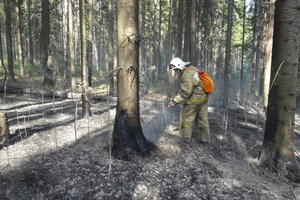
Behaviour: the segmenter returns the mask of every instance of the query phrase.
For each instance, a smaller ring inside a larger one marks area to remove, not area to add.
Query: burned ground
[[[144,157],[133,154],[130,161],[120,160],[111,157],[107,148],[112,133],[115,108],[114,102],[94,102],[92,108],[93,116],[87,119],[80,119],[81,109],[80,103],[69,100],[53,99],[43,99],[43,103],[40,97],[8,96],[0,110],[7,112],[12,138],[10,142],[1,147],[0,154],[0,193],[1,199],[300,199],[300,190],[298,186],[284,177],[284,173],[258,169],[255,164],[262,147],[264,121],[262,113],[254,108],[245,106],[233,106],[229,111],[227,124],[224,120],[224,112],[210,107],[209,118],[212,137],[211,145],[204,145],[198,144],[193,141],[189,142],[182,141],[178,136],[178,126],[177,110],[166,108],[163,101],[158,98],[145,97],[141,101],[141,110],[142,124],[145,136],[158,147],[158,150]],[[297,114],[296,123],[296,137],[295,145],[296,156],[299,149],[299,117]]]

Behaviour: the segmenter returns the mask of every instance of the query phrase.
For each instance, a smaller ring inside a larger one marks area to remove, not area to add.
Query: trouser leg
[[[183,105],[183,107],[180,114],[180,133],[181,137],[186,139],[190,139],[192,135],[193,125],[193,123],[197,115],[197,105],[189,104],[191,105]]]
[[[199,106],[199,109],[197,114],[196,125],[197,129],[196,134],[195,136],[197,140],[199,140],[203,142],[210,142],[210,132],[208,118],[208,102],[205,102]]]

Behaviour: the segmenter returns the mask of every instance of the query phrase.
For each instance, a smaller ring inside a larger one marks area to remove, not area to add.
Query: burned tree
[[[148,152],[151,146],[151,143],[147,141],[143,134],[142,128],[140,123],[139,104],[139,52],[138,11],[139,5],[138,0],[119,0],[117,5],[118,9],[117,23],[118,31],[118,57],[117,94],[118,98],[117,103],[117,110],[115,120],[113,135],[113,143],[112,150],[115,156],[127,156],[134,152],[138,152],[143,153]]]
[[[298,58],[299,38],[297,24],[299,24],[300,14],[298,10],[297,11],[296,1],[290,0],[284,1],[276,1],[275,6],[274,31],[271,74],[271,80],[267,111],[267,115],[263,145],[264,149],[260,157],[260,163],[263,164],[267,161],[275,161],[275,164],[281,163],[285,165],[289,163],[287,160],[292,160],[293,150],[292,151],[294,132],[295,115],[296,105],[296,93],[297,81],[292,80],[297,80],[298,64]]]

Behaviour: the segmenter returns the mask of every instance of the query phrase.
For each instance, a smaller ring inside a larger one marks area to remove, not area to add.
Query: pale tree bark
[[[67,46],[68,51],[67,52],[67,79],[69,87],[73,90],[76,88],[76,82],[75,63],[75,59],[74,44],[73,25],[73,9],[72,0],[68,0],[67,2],[68,14],[68,18],[67,22],[68,22]]]
[[[86,21],[86,0],[80,0],[79,4],[80,26],[80,35],[81,55],[81,61],[80,66],[81,64],[81,77],[82,97],[82,115],[83,117],[87,117],[91,115],[90,104],[88,86],[88,77],[87,48],[87,43],[86,36],[87,38]]]
[[[46,86],[54,87],[55,83],[54,78],[54,69],[49,66],[48,65],[49,55],[50,35],[50,4],[49,0],[41,0],[42,4],[42,15],[41,28],[40,39],[41,59],[41,63],[43,67],[44,71],[44,78],[43,85]]]
[[[275,5],[274,32],[273,41],[272,59],[271,78],[270,92],[268,102],[264,140],[263,145],[264,149],[260,157],[260,164],[264,164],[267,161],[275,161],[275,164],[281,164],[277,167],[286,167],[293,158],[293,152],[294,130],[296,103],[296,94],[297,82],[291,80],[297,80],[299,53],[299,38],[297,26],[299,24],[300,16],[299,10],[297,10],[296,1],[292,0],[276,0]]]
[[[231,50],[232,32],[232,22],[233,24],[232,18],[234,2],[234,0],[229,0],[228,8],[227,25],[226,41],[225,58],[224,75],[223,102],[223,107],[226,108],[227,108],[228,101],[229,77],[229,72],[231,56]]]
[[[109,78],[109,95],[113,96],[115,95],[114,84],[114,8],[114,0],[109,0],[108,10],[109,20],[108,30],[109,34],[108,49],[108,60]]]
[[[117,107],[113,135],[113,143],[112,150],[114,155],[124,157],[130,157],[130,153],[137,152],[143,153],[148,152],[151,145],[144,136],[140,122],[139,99],[139,37],[138,20],[139,0],[117,0],[118,18],[117,17],[118,36],[118,73],[117,94],[118,98],[117,103]]]
[[[268,103],[268,99],[270,82],[271,68],[272,54],[273,36],[274,20],[274,16],[275,0],[271,0],[271,1],[266,2],[267,9],[266,20],[265,18],[264,29],[264,36],[265,40],[264,49],[264,64],[263,81],[264,79],[263,86],[263,106],[265,111],[266,111]]]
[[[0,145],[3,144],[9,140],[10,135],[8,122],[6,114],[4,112],[0,112]]]
[[[14,66],[13,53],[12,40],[11,21],[11,0],[4,0],[5,17],[6,35],[6,39],[7,57],[7,63],[8,75],[10,79],[15,80],[15,76],[14,69],[13,64]]]
[[[16,16],[16,44],[17,48],[16,50],[18,62],[20,70],[20,76],[23,77],[24,75],[24,63],[22,39],[22,4],[22,0],[16,0],[15,10]]]

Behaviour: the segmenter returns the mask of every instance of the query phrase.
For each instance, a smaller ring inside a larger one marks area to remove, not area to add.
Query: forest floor
[[[211,144],[207,145],[198,144],[193,141],[184,143],[178,136],[178,108],[166,108],[162,96],[153,94],[142,98],[140,103],[143,130],[146,137],[157,146],[158,150],[145,157],[133,156],[130,161],[119,160],[111,157],[106,147],[109,143],[112,131],[115,112],[115,102],[93,102],[92,107],[92,117],[85,119],[80,119],[81,111],[80,102],[69,100],[44,98],[25,95],[7,95],[0,109],[8,114],[11,136],[11,142],[0,148],[0,199],[38,199],[172,199],[239,199],[264,199],[268,200],[281,199],[300,199],[300,186],[290,181],[280,172],[276,173],[271,170],[262,170],[256,167],[257,158],[262,147],[264,120],[262,112],[256,108],[232,104],[229,111],[228,124],[224,120],[224,114],[216,108],[209,107],[209,118],[212,140]],[[300,112],[296,115],[295,153],[300,156]]]

